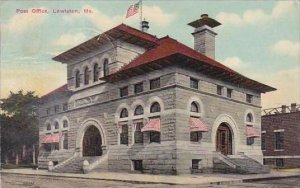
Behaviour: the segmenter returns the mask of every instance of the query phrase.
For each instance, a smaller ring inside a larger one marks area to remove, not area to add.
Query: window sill
[[[274,149],[274,151],[284,151],[284,149]]]

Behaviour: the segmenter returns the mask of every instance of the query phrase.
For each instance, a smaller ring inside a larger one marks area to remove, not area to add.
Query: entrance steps
[[[271,172],[269,166],[263,165],[257,161],[243,154],[242,155],[232,156],[226,156],[220,153],[215,153],[213,160],[213,171],[219,173],[228,173],[249,174],[260,174],[267,173]]]
[[[55,166],[52,171],[52,172],[61,173],[84,173],[83,164],[85,160],[88,161],[89,165],[90,166],[89,171],[93,170],[95,168],[101,168],[103,161],[104,161],[103,158],[106,158],[106,155],[102,156],[95,156],[83,157],[77,156],[69,159],[64,162],[60,165]],[[104,165],[105,167],[105,164]]]

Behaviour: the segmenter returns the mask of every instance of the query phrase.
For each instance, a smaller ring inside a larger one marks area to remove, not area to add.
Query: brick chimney
[[[202,14],[200,18],[188,24],[189,25],[195,28],[194,32],[192,34],[194,37],[194,49],[199,52],[213,59],[215,59],[215,36],[218,34],[214,32],[213,28],[218,26],[222,24],[219,22],[209,17],[208,14]]]
[[[282,105],[281,109],[282,108],[281,114],[282,113],[286,113],[287,106],[286,105]]]

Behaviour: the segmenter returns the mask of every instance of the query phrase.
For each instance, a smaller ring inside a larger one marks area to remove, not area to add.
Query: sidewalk
[[[228,184],[255,181],[270,179],[284,178],[291,177],[300,177],[300,172],[290,172],[272,171],[272,173],[268,174],[241,175],[237,174],[212,174],[190,175],[180,175],[176,176],[166,175],[160,175],[138,174],[123,173],[107,172],[97,172],[86,174],[57,173],[49,172],[45,170],[19,169],[5,169],[0,171],[0,173],[22,175],[49,176],[61,178],[71,178],[94,179],[99,180],[120,181],[133,183],[152,184],[159,184],[182,185],[196,185],[219,184]]]

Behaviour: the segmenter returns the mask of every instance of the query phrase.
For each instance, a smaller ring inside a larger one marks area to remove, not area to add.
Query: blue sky
[[[143,6],[144,18],[150,22],[149,33],[162,37],[168,35],[189,46],[193,47],[193,39],[191,34],[194,29],[186,24],[199,18],[201,14],[205,13],[221,22],[222,26],[216,28],[217,35],[216,42],[216,60],[240,72],[249,77],[277,88],[277,91],[263,95],[262,108],[275,107],[293,102],[300,103],[300,64],[299,59],[300,43],[300,8],[299,1],[170,1],[157,1],[143,0]],[[138,1],[124,1],[2,1],[1,6],[1,97],[6,97],[10,90],[15,91],[21,89],[26,90],[36,90],[38,94],[42,95],[58,87],[66,82],[66,66],[52,60],[52,57],[96,35],[123,22],[138,29],[139,14],[125,20],[125,14],[128,7]],[[51,9],[76,9],[81,10],[85,8],[92,10],[92,14],[53,14]],[[48,9],[49,14],[36,14],[30,13],[32,8]],[[16,14],[17,9],[29,10],[27,14]]]

